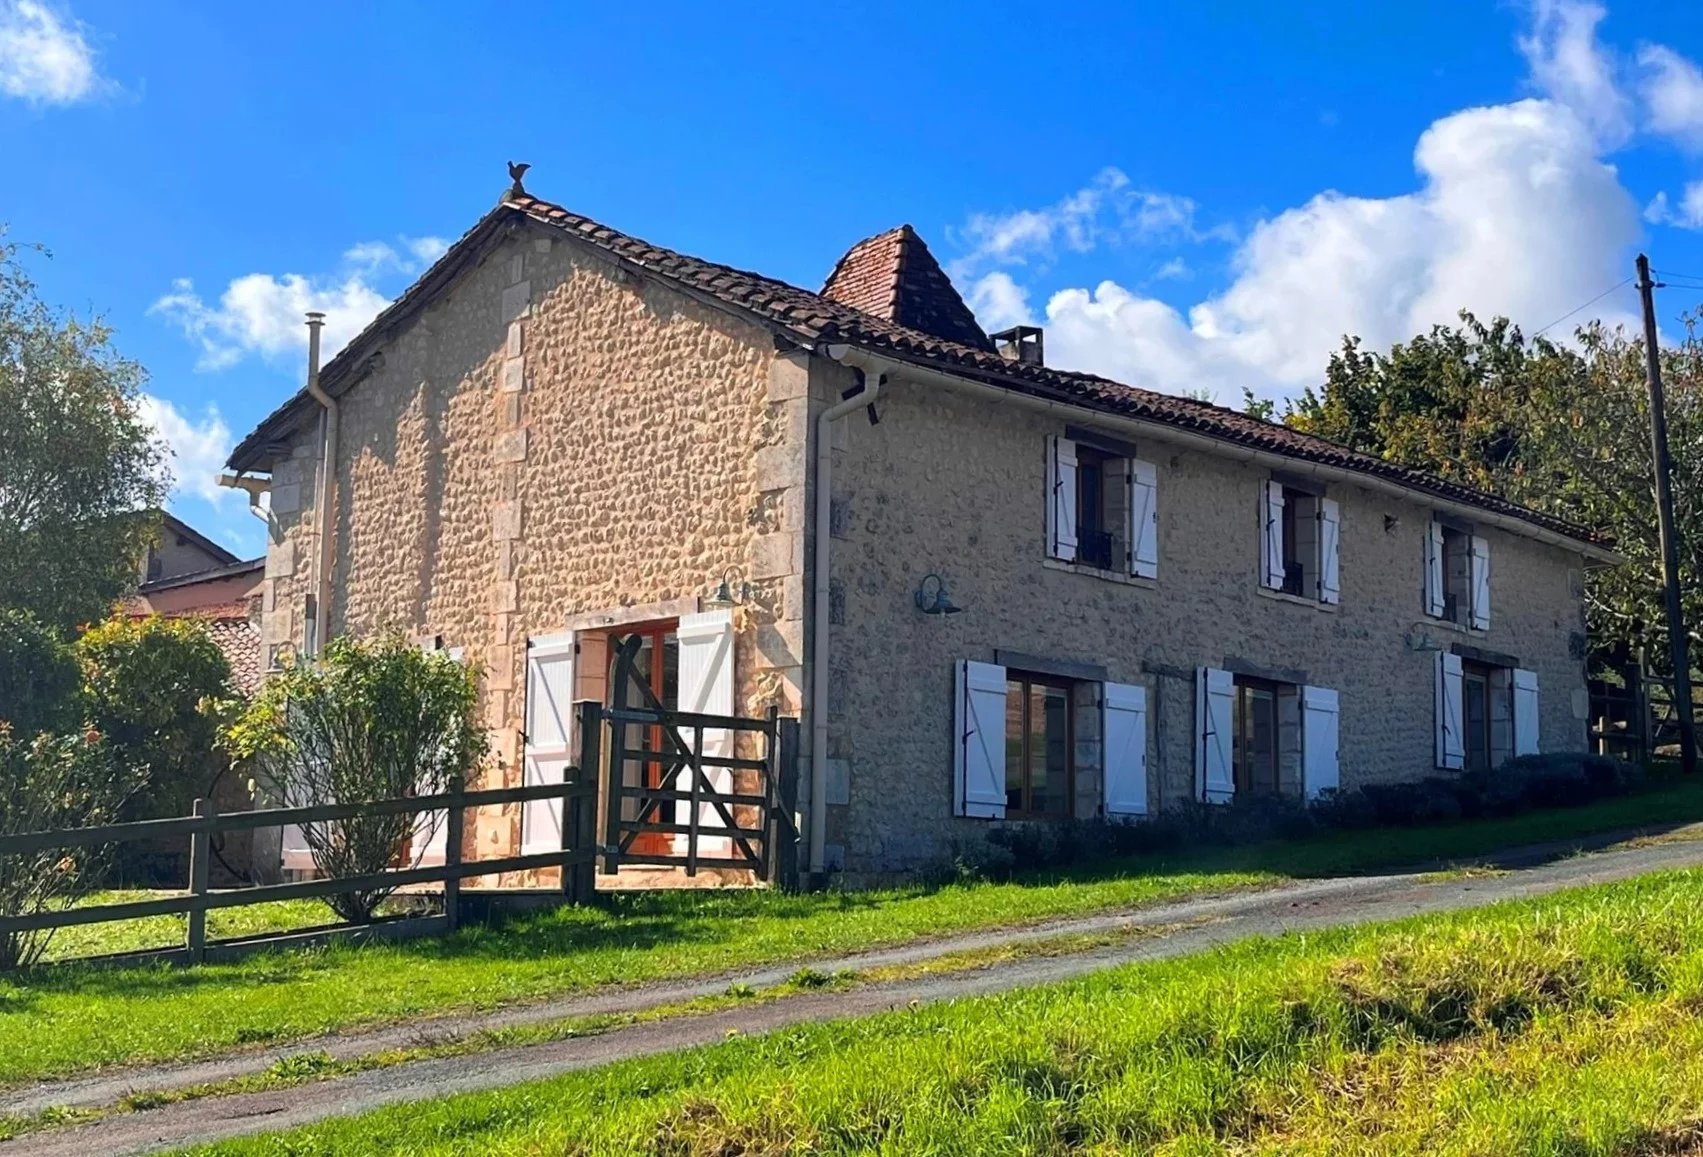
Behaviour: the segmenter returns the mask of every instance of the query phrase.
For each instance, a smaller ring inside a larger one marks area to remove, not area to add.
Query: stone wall
[[[806,365],[776,354],[771,334],[631,272],[540,227],[526,227],[489,254],[402,330],[343,397],[331,633],[365,634],[389,627],[461,648],[481,672],[482,708],[494,749],[486,784],[519,784],[525,640],[601,612],[654,604],[690,605],[728,574],[751,585],[752,600],[737,613],[739,707],[759,713],[773,701],[796,713],[802,681],[802,486],[808,403]],[[263,624],[265,643],[302,645],[315,556],[312,526],[318,432],[311,422],[273,472],[274,533],[268,553]],[[479,817],[474,837],[485,855],[519,849],[518,807]]]
[[[1304,681],[1341,692],[1341,773],[1344,786],[1429,775],[1434,771],[1434,654],[1412,649],[1405,637],[1424,631],[1445,647],[1458,641],[1516,657],[1540,679],[1541,743],[1546,751],[1584,745],[1582,560],[1578,554],[1492,529],[1492,621],[1488,632],[1469,632],[1424,619],[1421,603],[1423,542],[1430,506],[1334,482],[1328,492],[1341,503],[1341,603],[1331,608],[1259,589],[1259,483],[1270,475],[1265,467],[1165,442],[1158,431],[1134,438],[1159,475],[1160,569],[1157,581],[1109,578],[1045,560],[1046,439],[1070,421],[1093,424],[1089,414],[1046,412],[901,380],[884,387],[880,425],[845,420],[834,478],[834,502],[845,537],[833,543],[832,579],[838,616],[833,635],[829,743],[845,804],[829,808],[828,839],[852,873],[904,869],[945,853],[952,840],[984,832],[987,822],[952,818],[952,667],[958,659],[994,661],[996,649],[1105,666],[1111,679],[1148,687],[1150,809],[1161,808],[1193,794],[1194,668],[1242,663],[1304,671]],[[1092,814],[1099,797],[1097,736],[1078,730],[1077,814]],[[924,617],[912,602],[918,583],[930,571],[942,575],[962,614]],[[823,402],[845,385],[844,376],[825,368],[817,377]]]

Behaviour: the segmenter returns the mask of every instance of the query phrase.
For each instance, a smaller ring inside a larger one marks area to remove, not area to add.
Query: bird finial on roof
[[[530,163],[510,161],[508,165],[508,170],[512,183],[507,196],[512,197],[519,197],[527,195],[522,183],[524,175],[530,167]]]

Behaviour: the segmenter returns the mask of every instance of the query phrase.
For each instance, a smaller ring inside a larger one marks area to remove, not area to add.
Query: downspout
[[[332,587],[333,543],[333,514],[336,489],[336,466],[340,428],[340,412],[338,404],[320,385],[320,348],[324,313],[308,311],[306,322],[309,332],[307,392],[323,407],[321,460],[316,526],[318,550],[315,572],[317,591],[314,620],[314,656],[322,653],[327,641]]]
[[[808,862],[812,875],[825,871],[825,840],[828,728],[829,643],[830,631],[830,564],[832,473],[832,424],[841,417],[874,404],[884,381],[880,366],[861,352],[841,344],[827,347],[828,357],[863,373],[864,388],[824,410],[817,418],[814,477],[815,497],[813,555],[813,627],[812,632],[810,808]]]

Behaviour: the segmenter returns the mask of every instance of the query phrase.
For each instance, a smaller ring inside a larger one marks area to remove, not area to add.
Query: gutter
[[[844,416],[876,402],[884,381],[886,361],[845,345],[831,345],[825,350],[830,358],[863,373],[864,385],[860,391],[835,403],[818,415],[815,434],[813,569],[813,614],[811,664],[811,749],[808,869],[813,875],[825,871],[825,836],[828,745],[828,700],[830,637],[830,566],[832,471],[832,423]]]
[[[1475,523],[1491,525],[1516,536],[1531,539],[1575,553],[1604,566],[1622,565],[1626,559],[1615,551],[1556,532],[1521,518],[1402,485],[1398,482],[1354,470],[1262,450],[1162,423],[1112,413],[1082,404],[1043,398],[1012,388],[1003,387],[865,350],[851,350],[846,357],[835,357],[852,365],[852,359],[869,374],[901,375],[915,382],[960,390],[1000,401],[1067,416],[1073,421],[1125,430],[1129,433],[1208,452],[1216,456],[1378,491],[1411,503],[1427,505]]]
[[[338,404],[322,387],[320,381],[320,348],[324,314],[319,311],[306,314],[309,333],[307,392],[323,408],[320,483],[316,497],[317,558],[315,572],[317,590],[314,619],[314,645],[310,658],[320,655],[327,642],[332,585],[331,569],[334,556],[332,536],[334,503],[336,491],[336,467],[340,429],[340,409]]]

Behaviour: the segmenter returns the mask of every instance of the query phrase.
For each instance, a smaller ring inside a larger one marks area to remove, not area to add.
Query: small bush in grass
[[[477,693],[474,672],[445,655],[424,653],[394,632],[370,641],[333,640],[321,661],[296,666],[268,680],[261,693],[226,730],[227,745],[238,757],[253,758],[264,776],[292,807],[331,802],[356,803],[437,794],[473,769],[485,754],[485,739],[475,720]],[[379,874],[397,861],[412,836],[422,848],[432,832],[433,818],[401,813],[307,824],[302,831],[317,870],[330,878]],[[386,886],[336,894],[326,901],[346,921],[366,923],[393,888]]]
[[[1223,846],[1302,837],[1328,831],[1441,824],[1460,820],[1511,816],[1539,807],[1575,806],[1629,793],[1644,782],[1644,769],[1638,764],[1585,753],[1554,753],[1513,758],[1491,773],[1473,772],[1328,792],[1309,804],[1292,797],[1262,796],[1219,805],[1187,800],[1157,816],[1131,824],[1099,820],[1011,824],[991,829],[982,840],[961,843],[954,849],[951,873],[962,879],[1004,879],[1020,868],[1064,867],[1075,863],[1205,846]]]
[[[128,771],[115,759],[103,737],[93,729],[68,736],[42,732],[26,738],[0,720],[0,836],[110,823],[144,776],[138,771]],[[16,917],[63,909],[97,887],[103,848],[54,849],[0,856],[0,916]],[[0,970],[24,967],[36,961],[47,947],[51,931],[0,933]]]

